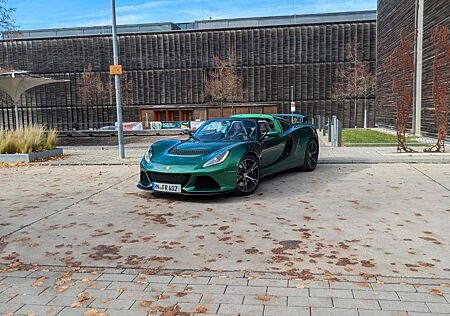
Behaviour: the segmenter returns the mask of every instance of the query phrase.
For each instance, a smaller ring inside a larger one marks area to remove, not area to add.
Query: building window
[[[193,119],[193,111],[191,110],[183,110],[182,113],[182,120],[185,121],[192,121]]]
[[[166,121],[167,119],[166,115],[166,111],[155,111],[156,115],[156,120],[159,121]]]
[[[171,121],[180,121],[180,114],[178,110],[171,110],[173,111],[169,111],[169,117]]]

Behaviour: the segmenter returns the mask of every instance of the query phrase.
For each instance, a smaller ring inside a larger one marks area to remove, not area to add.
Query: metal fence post
[[[327,117],[323,116],[323,124],[322,135],[325,136],[326,136],[326,127],[325,129],[326,125],[326,118]]]
[[[328,142],[331,142],[332,138],[331,139],[332,131],[332,122],[331,118],[328,118]]]
[[[332,127],[331,144],[332,146],[336,146],[337,144],[337,117],[333,115],[332,118]]]
[[[337,120],[337,145],[338,147],[342,147],[342,122],[339,120]]]

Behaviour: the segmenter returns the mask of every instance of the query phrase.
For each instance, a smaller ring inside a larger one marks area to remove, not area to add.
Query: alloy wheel
[[[245,194],[253,192],[259,184],[260,176],[260,170],[258,162],[253,158],[247,158],[243,159],[240,163],[237,172],[237,187],[239,191]]]
[[[316,142],[314,141],[310,141],[308,145],[306,159],[307,157],[307,161],[306,162],[308,166],[311,170],[315,168],[317,164],[318,160],[318,146]]]

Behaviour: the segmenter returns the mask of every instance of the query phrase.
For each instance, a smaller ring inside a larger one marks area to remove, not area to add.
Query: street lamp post
[[[121,159],[125,158],[125,152],[123,134],[123,119],[122,115],[121,94],[121,83],[119,74],[114,74],[115,84],[115,88],[116,104],[118,127],[118,136],[119,156]],[[117,32],[116,19],[115,0],[111,0],[112,14],[112,26],[113,58],[114,66],[119,65],[119,56],[118,45]]]

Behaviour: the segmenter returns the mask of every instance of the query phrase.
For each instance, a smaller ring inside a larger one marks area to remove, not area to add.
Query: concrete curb
[[[27,162],[31,162],[36,160],[48,158],[53,156],[62,155],[63,153],[63,149],[61,148],[56,148],[56,149],[40,152],[35,152],[28,154],[0,154],[0,162],[8,163]]]
[[[0,275],[20,274],[24,277],[35,272],[56,273],[72,272],[73,273],[88,273],[95,272],[99,274],[132,275],[143,273],[148,275],[161,276],[181,276],[208,277],[239,278],[257,277],[266,279],[285,280],[297,280],[301,279],[301,275],[290,275],[272,271],[246,270],[217,270],[185,269],[158,269],[153,272],[151,268],[145,267],[121,267],[83,266],[74,268],[58,265],[30,265],[29,269],[25,268],[16,270],[8,271],[8,265],[4,263],[0,263]],[[309,274],[317,281],[331,279],[342,282],[373,282],[376,280],[383,280],[383,283],[396,283],[408,281],[415,284],[432,285],[439,285],[443,283],[449,283],[450,279],[442,276],[426,276],[422,275],[414,276],[402,276],[374,274],[373,275],[347,274],[332,274],[315,273],[313,272]]]

